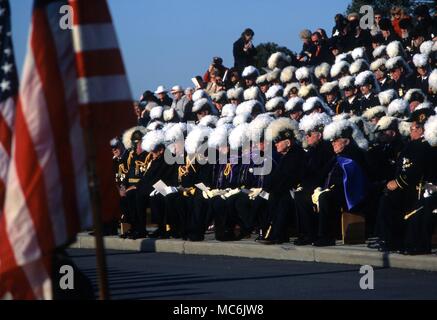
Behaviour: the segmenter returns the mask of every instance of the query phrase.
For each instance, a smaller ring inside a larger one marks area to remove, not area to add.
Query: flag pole
[[[86,137],[85,141],[88,158],[88,176],[90,195],[92,207],[96,255],[96,262],[99,290],[99,300],[108,300],[110,299],[109,295],[107,273],[107,267],[103,235],[101,212],[101,203],[99,183],[96,171],[96,150],[93,138],[92,125],[87,120],[88,124],[85,130]],[[89,116],[90,111],[85,109],[85,113]]]

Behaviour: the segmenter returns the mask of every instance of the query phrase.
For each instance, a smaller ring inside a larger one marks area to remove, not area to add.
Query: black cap
[[[154,94],[150,91],[148,90],[144,92],[140,99],[140,102],[148,101],[149,100],[153,100],[154,98]]]
[[[374,132],[376,133],[388,130],[392,130],[398,132],[399,130],[398,123],[398,119],[394,117],[391,118],[389,124],[382,128],[380,126],[376,125]]]
[[[416,123],[424,125],[428,119],[430,117],[434,115],[435,115],[435,111],[431,108],[424,108],[420,109],[413,111],[409,119],[410,122],[416,122]]]
[[[118,137],[113,138],[110,142],[110,147],[113,149],[120,147],[121,143],[120,138]]]
[[[137,130],[133,132],[131,137],[131,141],[136,142],[137,142],[141,141],[143,137],[143,133],[139,130]]]
[[[290,139],[290,140],[294,139],[294,134],[292,130],[290,129],[285,129],[278,134],[274,140],[273,138],[273,143],[277,143],[284,140]]]
[[[408,100],[409,103],[416,101],[422,103],[424,102],[426,98],[425,94],[421,91],[414,91],[411,95],[411,96]]]
[[[352,139],[353,129],[352,127],[348,126],[343,129],[342,130],[339,135],[334,138],[334,140],[336,139],[343,138]]]

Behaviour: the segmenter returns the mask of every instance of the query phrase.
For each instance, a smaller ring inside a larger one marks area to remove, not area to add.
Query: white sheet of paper
[[[167,186],[162,180],[159,180],[158,182],[153,185],[153,188],[158,191],[161,195],[166,196],[167,194],[166,190]]]
[[[195,184],[196,187],[202,191],[207,192],[208,190],[208,189],[203,183],[202,183]]]

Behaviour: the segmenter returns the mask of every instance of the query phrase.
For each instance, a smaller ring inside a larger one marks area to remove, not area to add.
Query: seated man
[[[354,212],[359,210],[363,203],[367,194],[366,162],[364,156],[364,151],[367,147],[367,142],[360,131],[354,124],[347,120],[339,120],[331,123],[325,127],[323,134],[325,140],[331,141],[333,150],[336,155],[328,165],[324,175],[323,184],[316,189],[312,197],[313,203],[317,206],[318,218],[318,239],[314,243],[315,246],[330,246],[335,245],[335,241],[339,233],[341,217],[342,211]]]
[[[296,190],[295,195],[296,211],[298,226],[299,237],[294,242],[295,245],[303,245],[312,244],[316,239],[317,215],[311,197],[312,193],[318,186],[322,184],[323,174],[325,168],[330,162],[334,156],[332,148],[329,142],[323,140],[323,131],[325,126],[331,122],[330,117],[324,113],[315,113],[304,117],[301,121],[299,126],[301,131],[305,132],[305,138],[308,146],[305,155],[305,171],[301,186]]]
[[[271,122],[267,129],[267,141],[274,144],[278,153],[282,155],[277,165],[271,175],[269,183],[262,191],[263,195],[268,201],[269,226],[263,233],[266,238],[259,243],[268,244],[279,244],[289,241],[289,236],[288,229],[294,216],[294,201],[291,195],[290,191],[297,188],[302,182],[302,177],[304,169],[304,152],[299,142],[299,132],[297,122],[287,118],[280,118]]]

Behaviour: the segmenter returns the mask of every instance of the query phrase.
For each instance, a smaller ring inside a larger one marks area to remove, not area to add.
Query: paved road
[[[359,284],[361,276],[359,272],[360,266],[271,260],[213,256],[180,255],[176,254],[108,251],[108,266],[112,299],[185,299],[189,300],[204,299],[369,299],[437,299],[437,272],[431,272],[375,268],[374,277],[374,290],[361,290]],[[75,262],[96,285],[96,277],[94,250],[72,249],[68,251]]]

